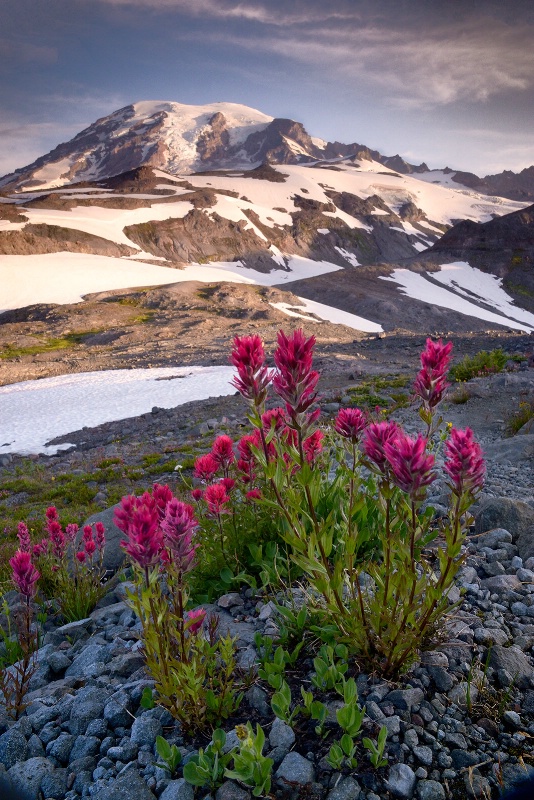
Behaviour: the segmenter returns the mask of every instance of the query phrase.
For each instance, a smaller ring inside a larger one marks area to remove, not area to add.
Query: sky
[[[426,162],[431,168],[450,167],[486,175],[509,169],[517,171],[534,164],[534,4],[525,0],[269,0],[0,0],[0,176],[26,165],[104,115],[138,100],[166,100],[197,105],[219,101],[245,104],[275,117],[288,117],[303,123],[310,135],[333,141],[364,144],[387,155],[399,154],[412,163]]]

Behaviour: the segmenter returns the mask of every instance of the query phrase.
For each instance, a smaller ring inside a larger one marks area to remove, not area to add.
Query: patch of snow
[[[0,438],[0,453],[17,453],[23,455],[42,453],[51,455],[71,446],[70,444],[46,445],[50,440],[80,429],[85,426],[92,427],[108,422],[134,417],[150,411],[153,407],[172,408],[187,402],[231,394],[234,390],[229,383],[235,371],[231,366],[211,367],[175,367],[106,371],[65,375],[13,384],[0,387],[0,417],[3,423]]]
[[[301,256],[291,255],[286,255],[283,262],[288,264],[286,269],[274,269],[267,273],[262,273],[256,270],[244,266],[240,261],[234,262],[210,262],[209,267],[214,270],[223,269],[227,274],[231,273],[237,277],[243,278],[243,282],[266,286],[280,285],[329,273],[343,269],[338,265],[323,261],[318,262]],[[203,265],[189,265],[186,269],[204,269]],[[220,278],[220,280],[228,280],[228,278]],[[196,278],[188,278],[192,280]]]
[[[355,254],[350,252],[345,249],[335,246],[335,248],[345,260],[347,260],[351,265],[355,267],[360,265]]]
[[[126,226],[140,224],[145,222],[181,218],[185,217],[193,208],[193,204],[187,201],[178,201],[159,204],[133,209],[125,209],[107,208],[99,206],[77,206],[71,209],[25,209],[24,214],[29,217],[29,222],[35,224],[44,223],[81,231],[104,238],[119,244],[124,244],[137,250],[142,249],[124,234],[123,230]]]
[[[281,252],[275,245],[271,245],[269,249],[272,254],[271,258],[280,266],[285,269],[286,267],[286,262]]]
[[[417,252],[421,252],[427,249],[432,245],[430,244],[425,244],[421,242],[414,242],[416,243],[412,243],[413,248],[416,249]]]
[[[318,321],[297,311],[302,308],[303,311],[313,314],[321,319],[337,324],[342,324],[355,330],[367,332],[382,332],[382,326],[359,316],[302,297],[297,297],[301,305],[298,306],[285,303],[271,303],[271,305],[290,316],[299,317],[312,322]]]
[[[475,304],[444,287],[439,287],[421,274],[400,268],[394,270],[390,276],[379,276],[380,279],[394,282],[401,286],[401,291],[409,297],[433,305],[453,310],[466,315],[491,322],[517,330],[529,331],[534,330],[534,315],[529,315],[533,321],[528,325],[497,313],[492,312]],[[480,273],[488,279],[486,287],[490,296],[495,286],[495,277]],[[431,273],[431,277],[436,280],[439,273]],[[514,316],[518,316],[517,312],[522,310],[513,308]]]
[[[35,172],[31,181],[36,180],[41,182],[37,188],[51,188],[60,185],[65,182],[65,177],[71,167],[75,157],[67,157],[57,161],[51,162]]]
[[[388,215],[391,213],[388,211],[386,211],[382,209],[375,208],[371,213],[373,215]]]
[[[329,233],[331,231],[327,228],[319,228],[321,229],[317,229],[317,232],[324,235]]]
[[[19,222],[15,222],[13,221],[0,219],[0,231],[7,231],[20,230],[24,228],[27,223],[25,221]]]

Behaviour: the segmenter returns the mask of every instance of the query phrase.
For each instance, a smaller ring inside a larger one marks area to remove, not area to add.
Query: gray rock
[[[512,591],[521,587],[521,583],[515,575],[500,574],[502,575],[496,575],[483,580],[482,583],[483,588],[491,590],[489,592],[502,593]]]
[[[74,660],[65,673],[65,677],[72,677],[81,678],[87,675],[87,670],[97,662],[105,664],[111,660],[110,648],[108,645],[88,644]]]
[[[156,737],[162,735],[162,725],[160,720],[148,714],[144,714],[135,719],[132,725],[131,736],[131,741],[139,746],[148,745],[152,747],[155,743]]]
[[[74,744],[70,753],[69,760],[71,762],[81,758],[96,756],[99,751],[101,743],[100,739],[94,736],[78,736]]]
[[[411,688],[403,690],[397,689],[392,691],[387,694],[385,700],[393,704],[397,709],[405,711],[411,711],[414,706],[420,704],[424,697],[423,691],[419,688]]]
[[[136,770],[133,768],[117,778],[110,786],[99,789],[96,793],[92,795],[93,800],[135,800],[154,800],[154,794],[150,791],[145,782]]]
[[[166,788],[160,796],[160,800],[193,800],[194,794],[193,786],[183,778],[169,782]]]
[[[360,786],[353,778],[349,776],[339,782],[327,795],[327,800],[358,800],[361,792]]]
[[[401,721],[399,715],[393,715],[380,721],[380,725],[384,725],[388,732],[388,737],[400,734],[400,725]]]
[[[114,694],[106,704],[103,711],[104,718],[112,728],[121,727],[129,727],[132,723],[133,702],[127,693],[123,690],[119,690]]]
[[[145,660],[143,654],[136,652],[129,652],[115,657],[110,664],[110,671],[114,674],[124,677],[128,677],[134,674],[139,669],[145,665]]]
[[[510,533],[519,550],[519,555],[525,560],[530,556],[534,555],[534,509],[520,501],[502,497],[497,498],[491,498],[483,503],[475,518],[475,532],[479,534],[497,528],[504,528]]]
[[[240,607],[244,605],[243,599],[239,593],[235,592],[229,592],[229,593],[222,595],[217,602],[217,604],[220,608],[227,609],[239,606]]]
[[[74,744],[75,738],[73,735],[65,733],[61,733],[58,737],[47,745],[46,750],[47,756],[54,758],[62,764],[65,765],[69,762],[69,756]]]
[[[58,726],[55,722],[50,722],[45,725],[41,730],[39,736],[41,740],[45,746],[58,737],[60,732],[60,728]]]
[[[45,750],[42,743],[40,739],[36,734],[32,734],[28,740],[28,746],[26,758],[32,758],[41,756],[45,756]]]
[[[47,661],[49,666],[53,673],[59,673],[64,671],[72,664],[72,660],[62,651],[53,651],[48,657]]]
[[[414,771],[407,764],[401,763],[397,763],[391,767],[388,780],[386,782],[386,786],[395,797],[404,798],[408,800],[412,799],[416,781],[416,777]]]
[[[509,637],[506,632],[499,628],[486,628],[480,627],[475,630],[474,635],[474,639],[476,643],[488,646],[497,644],[500,645],[504,645],[509,641]]]
[[[515,730],[519,730],[522,725],[520,716],[517,712],[510,710],[506,710],[503,715],[503,722],[507,725]]]
[[[241,787],[235,782],[232,780],[227,780],[218,789],[215,796],[216,800],[248,800],[251,796],[250,792]]]
[[[445,800],[446,795],[443,785],[433,780],[422,780],[418,782],[417,791],[419,800]]]
[[[315,770],[313,765],[310,761],[294,751],[287,754],[276,771],[276,777],[281,784],[294,783],[305,785],[313,782],[315,778]]]
[[[495,549],[502,543],[512,543],[513,539],[512,534],[504,528],[495,528],[478,537],[474,540],[479,548],[485,547]]]
[[[66,768],[56,768],[53,772],[47,773],[43,776],[41,783],[41,791],[46,799],[50,798],[53,800],[64,800],[67,789],[67,780],[68,772]]]
[[[31,713],[30,720],[34,731],[38,732],[48,723],[57,718],[58,714],[57,706],[44,706],[33,713]]]
[[[429,746],[424,745],[420,746],[416,746],[412,748],[414,754],[420,763],[421,762],[425,766],[431,766],[433,762],[433,754],[432,750]]]
[[[122,566],[125,557],[125,553],[120,546],[120,541],[125,538],[124,533],[117,528],[113,521],[114,512],[121,504],[117,504],[93,515],[86,520],[85,524],[93,525],[97,522],[102,522],[105,528],[106,543],[105,543],[103,564],[104,568],[114,573]]]
[[[5,769],[8,770],[19,762],[24,762],[27,757],[27,751],[28,747],[26,738],[19,730],[12,728],[0,736],[0,763],[4,765]]]
[[[295,734],[291,727],[286,724],[277,717],[274,721],[269,736],[269,741],[272,747],[285,747],[288,749],[292,746],[295,741]]]
[[[96,736],[101,739],[104,739],[107,731],[107,722],[102,719],[93,719],[89,724],[85,732],[85,735],[90,736]]]
[[[434,682],[439,692],[448,692],[454,685],[454,680],[446,668],[439,666],[428,666],[427,671]]]
[[[517,646],[505,647],[495,645],[491,650],[489,664],[496,670],[504,669],[512,675],[515,679],[515,684],[520,688],[528,688],[530,685],[530,679],[533,673],[533,668],[527,656]]]
[[[20,792],[23,796],[29,800],[40,800],[40,789],[41,783],[45,775],[53,772],[54,768],[48,759],[41,757],[37,757],[16,764],[8,770],[8,775],[14,789]]]
[[[261,687],[254,685],[246,693],[245,697],[250,706],[256,710],[262,717],[266,717],[272,714],[271,710],[267,702],[267,694]]]

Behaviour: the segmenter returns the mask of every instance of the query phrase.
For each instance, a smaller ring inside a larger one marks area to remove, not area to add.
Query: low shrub
[[[489,351],[480,351],[473,356],[465,356],[462,361],[452,367],[449,373],[452,379],[458,382],[467,381],[475,377],[501,372],[504,368],[510,357],[500,348]]]
[[[505,428],[507,435],[512,436],[518,433],[524,425],[534,418],[534,399],[521,401],[519,404],[519,408],[511,414],[506,423],[506,428]]]

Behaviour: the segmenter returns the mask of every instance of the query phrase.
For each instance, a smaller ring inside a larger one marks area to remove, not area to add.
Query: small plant
[[[324,737],[325,733],[324,725],[328,715],[328,709],[326,705],[320,701],[314,699],[313,693],[310,691],[306,691],[302,685],[301,688],[301,695],[305,706],[301,709],[303,713],[312,719],[318,722],[318,724],[315,728],[315,733],[319,736]]]
[[[356,684],[353,677],[344,682],[342,687],[338,687],[338,692],[343,696],[344,704],[342,707],[336,710],[336,718],[340,727],[353,739],[361,733],[361,728],[365,713],[365,708],[360,707],[358,701],[358,697]]]
[[[235,339],[232,360],[238,371],[233,384],[250,405],[249,418],[252,425],[250,473],[263,473],[264,493],[258,502],[278,516],[281,537],[291,549],[291,558],[308,580],[310,603],[320,620],[313,630],[329,638],[329,646],[343,645],[361,661],[391,677],[406,669],[449,609],[448,592],[461,563],[469,508],[484,483],[484,462],[471,430],[451,430],[445,445],[445,470],[451,493],[449,517],[440,531],[434,524],[432,509],[424,507],[428,486],[435,480],[437,436],[441,423],[435,412],[448,385],[446,377],[453,345],[428,340],[413,388],[426,434],[411,438],[393,421],[375,421],[358,408],[340,409],[330,435],[317,426],[319,411],[313,409],[319,375],[312,367],[314,336],[307,340],[301,330],[288,337],[280,330],[274,357],[276,372],[267,369],[261,340],[256,336]],[[315,679],[331,687],[339,681],[332,664],[320,655]],[[423,552],[441,532],[445,544],[434,550],[437,570]],[[264,411],[270,384],[285,406]],[[371,477],[363,476],[364,466]]]
[[[212,791],[222,784],[226,769],[238,748],[233,748],[227,753],[223,753],[226,742],[226,733],[221,729],[216,729],[213,733],[211,743],[204,749],[200,748],[198,754],[192,757],[183,767],[183,775],[186,781],[194,786],[207,787]]]
[[[452,367],[450,371],[450,375],[452,379],[458,382],[467,381],[475,377],[501,372],[504,368],[509,359],[507,355],[501,348],[490,351],[480,351],[473,356],[465,356],[462,361]]]
[[[70,622],[86,618],[93,610],[100,599],[105,593],[103,561],[105,544],[105,529],[100,521],[94,527],[89,525],[84,526],[81,539],[78,537],[79,529],[76,524],[70,524],[63,530],[55,507],[51,506],[46,511],[46,527],[47,535],[37,544],[33,546],[33,552],[42,575],[40,588],[46,597],[56,602],[62,615]],[[22,526],[28,531],[24,523],[19,523],[19,532]]]
[[[40,575],[33,564],[30,549],[31,545],[27,529],[23,526],[19,531],[20,548],[9,561],[12,571],[12,580],[20,594],[22,602],[22,608],[18,611],[16,619],[17,634],[21,657],[18,661],[9,666],[0,667],[0,690],[4,697],[6,712],[15,719],[19,718],[26,706],[24,699],[28,691],[30,680],[36,669],[35,653],[39,645],[37,628],[33,623],[33,611],[32,604],[36,591],[36,585]]]
[[[324,644],[320,649],[318,654],[313,661],[315,672],[312,678],[312,684],[316,687],[322,690],[331,690],[343,685],[344,676],[348,669],[348,650],[345,645],[339,644],[334,647]]]
[[[6,600],[4,599],[2,605],[2,609],[6,622],[6,628],[0,626],[0,637],[1,641],[0,660],[0,669],[10,666],[20,660],[23,656],[23,652],[16,632],[13,628],[11,618],[11,612]]]
[[[217,617],[206,619],[206,631],[202,630],[207,613],[202,609],[186,612],[189,594],[187,576],[195,565],[195,553],[200,545],[193,540],[198,526],[192,506],[175,499],[168,487],[155,484],[151,495],[148,491],[140,497],[125,497],[115,515],[115,524],[129,537],[121,543],[132,560],[136,589],[128,594],[129,603],[141,621],[142,638],[148,671],[154,679],[158,701],[179,721],[186,732],[196,731],[218,724],[236,711],[242,698],[236,679],[235,643],[230,636],[217,637]]]
[[[236,727],[237,734],[240,741],[239,751],[234,752],[233,758],[234,762],[233,769],[225,769],[225,777],[237,780],[252,790],[252,794],[256,797],[264,797],[269,795],[271,784],[271,776],[273,764],[273,759],[263,756],[263,750],[265,742],[265,735],[260,725],[256,725],[255,735],[251,725],[248,721],[246,725],[240,725]]]
[[[386,726],[382,726],[379,733],[378,738],[376,743],[372,740],[366,737],[363,738],[362,742],[364,746],[369,752],[372,766],[377,769],[381,767],[387,766],[387,758],[384,758],[384,753],[387,736],[387,730]]]
[[[157,753],[160,758],[162,763],[158,763],[155,765],[166,770],[167,770],[172,778],[177,771],[182,759],[182,754],[175,744],[170,745],[162,736],[156,736],[156,749]]]
[[[511,415],[507,421],[506,426],[506,431],[507,435],[512,436],[518,433],[524,425],[531,421],[534,417],[534,399],[529,400],[520,401],[518,410]]]
[[[301,710],[301,707],[297,705],[291,711],[292,699],[291,690],[286,681],[282,680],[280,688],[274,693],[271,699],[271,707],[276,716],[288,725],[292,726],[294,720]]]
[[[326,757],[327,762],[331,765],[333,769],[338,770],[342,769],[345,765],[351,769],[356,769],[359,764],[355,756],[357,747],[352,737],[348,734],[344,734],[341,738],[339,742],[334,742],[331,746],[328,754]]]
[[[285,649],[280,645],[274,650],[273,642],[271,638],[262,636],[258,631],[255,635],[255,642],[259,655],[260,653],[261,666],[258,671],[258,676],[263,680],[267,681],[272,688],[277,689],[281,686],[286,667],[292,666],[296,663],[304,642],[298,643],[291,653]]]

